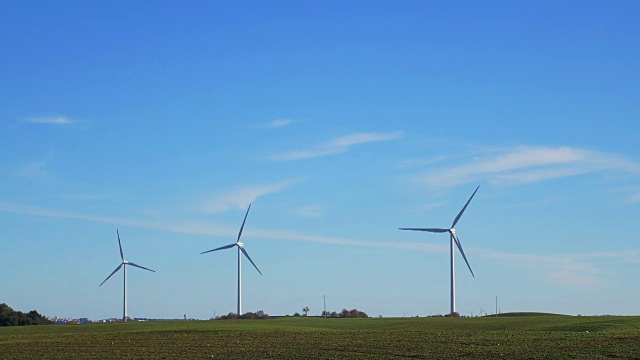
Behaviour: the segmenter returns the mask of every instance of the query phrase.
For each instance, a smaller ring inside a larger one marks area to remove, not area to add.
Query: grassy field
[[[287,359],[313,358],[320,359],[352,358],[361,359],[419,358],[434,359],[457,359],[461,357],[515,359],[543,359],[548,358],[585,359],[607,358],[640,359],[640,317],[514,316],[510,317],[458,318],[329,319],[313,318],[283,318],[267,320],[179,321],[73,325],[61,325],[0,328],[0,359],[92,359],[101,358],[118,359],[225,358],[264,359],[268,358]]]

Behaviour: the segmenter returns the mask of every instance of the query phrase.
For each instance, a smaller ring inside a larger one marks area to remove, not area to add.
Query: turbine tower
[[[238,268],[238,275],[237,298],[237,314],[242,316],[242,297],[241,284],[242,280],[241,269],[241,262],[242,254],[244,254],[258,272],[262,275],[261,271],[258,268],[252,260],[247,252],[244,248],[244,244],[240,240],[246,221],[251,205],[250,203],[244,218],[242,225],[238,234],[237,240],[235,243],[224,246],[210,250],[200,253],[203,254],[220,250],[227,249],[237,246]]]
[[[456,234],[455,227],[465,210],[478,190],[480,186],[478,186],[457,216],[449,229],[437,228],[400,228],[400,230],[425,231],[435,233],[450,233],[450,275],[451,297],[450,301],[451,313],[455,313],[455,282],[454,259],[454,242],[462,255],[473,277],[475,276],[468,262],[460,241]]]
[[[126,322],[127,320],[127,285],[126,266],[129,265],[136,267],[153,272],[155,271],[147,268],[125,260],[122,247],[118,228],[117,230],[117,234],[122,262],[99,286],[100,287],[111,277],[123,267],[124,280],[123,285],[124,290],[123,301],[123,321]]]

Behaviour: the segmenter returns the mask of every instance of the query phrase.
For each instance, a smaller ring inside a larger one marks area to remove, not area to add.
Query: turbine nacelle
[[[242,242],[238,241],[237,243],[236,241],[236,245],[240,247],[243,247],[244,244]]]

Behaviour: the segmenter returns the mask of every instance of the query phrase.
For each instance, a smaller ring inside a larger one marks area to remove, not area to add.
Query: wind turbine
[[[126,272],[126,266],[129,265],[136,267],[153,272],[155,271],[147,268],[125,260],[118,229],[117,233],[121,258],[122,262],[103,282],[98,286],[100,287],[111,277],[123,267],[124,280],[123,313],[123,321],[126,322],[127,320],[127,286],[126,279],[127,281]]]
[[[237,246],[238,250],[238,255],[237,253],[238,261],[238,276],[237,299],[237,314],[242,316],[242,306],[241,302],[242,298],[241,285],[242,280],[241,271],[241,253],[244,254],[251,263],[262,276],[261,272],[252,260],[247,252],[244,248],[244,244],[240,240],[246,221],[251,205],[250,203],[244,218],[242,225],[238,234],[237,240],[235,243],[224,246],[200,253],[203,254],[220,250],[227,249]]]
[[[464,252],[460,241],[456,234],[455,227],[465,210],[478,190],[480,186],[478,186],[462,209],[458,214],[449,229],[437,228],[400,228],[400,230],[425,231],[435,233],[450,233],[450,274],[451,296],[451,313],[455,313],[455,282],[454,259],[454,242],[462,255],[473,277],[475,277]]]

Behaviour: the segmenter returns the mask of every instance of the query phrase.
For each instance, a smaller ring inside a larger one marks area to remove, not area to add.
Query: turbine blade
[[[119,231],[117,228],[117,234],[119,245],[120,253],[122,261],[126,260],[124,258],[123,249],[121,243],[120,237],[119,235]]]
[[[126,264],[146,270],[153,272],[155,272],[155,270],[150,269],[136,264],[131,262],[129,262]]]
[[[398,229],[403,230],[422,231],[437,233],[444,233],[449,231],[449,229],[431,228],[400,228]]]
[[[460,241],[456,234],[452,234],[453,237],[457,246],[463,257],[473,277],[475,278],[475,276],[471,268],[464,252]]]
[[[235,242],[234,244],[232,244],[224,246],[217,248],[211,250],[205,251],[199,254],[203,254],[215,251],[220,250],[231,248],[237,245],[236,244]]]
[[[454,221],[451,227],[452,228],[454,228],[457,223],[466,209],[469,204],[474,196],[478,190],[480,186],[478,186],[467,202],[457,216]]]
[[[259,273],[262,275],[261,271],[258,268],[252,260],[246,250],[241,246],[240,248],[243,253],[249,260]]]
[[[246,221],[251,205],[250,203],[249,206],[244,218],[241,228],[238,235],[237,242],[241,241],[240,240],[241,234],[242,236],[243,229],[245,225]]]
[[[100,288],[102,284],[103,284],[118,271],[120,270],[120,269],[124,264],[125,263],[121,263],[105,280],[99,285]]]

